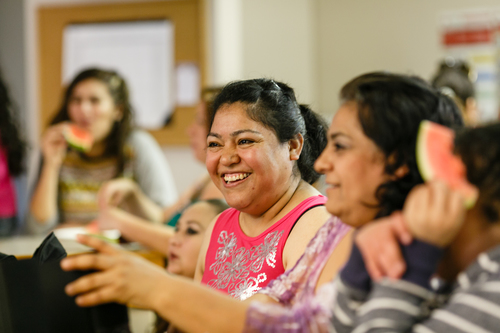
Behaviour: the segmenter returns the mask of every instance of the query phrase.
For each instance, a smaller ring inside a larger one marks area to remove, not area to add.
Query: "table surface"
[[[40,245],[46,236],[41,235],[39,236],[15,236],[8,238],[4,238],[0,239],[0,252],[5,254],[12,255],[19,257],[32,256],[35,251]],[[85,252],[89,252],[91,249],[88,247],[79,243],[74,240],[64,239],[59,239],[59,240],[69,255],[74,254]]]

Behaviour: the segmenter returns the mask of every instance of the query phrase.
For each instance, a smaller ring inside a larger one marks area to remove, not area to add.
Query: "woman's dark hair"
[[[446,59],[440,63],[439,68],[437,72],[431,81],[432,86],[446,94],[448,93],[448,89],[451,90],[451,97],[455,96],[464,107],[468,98],[474,97],[475,93],[473,82],[469,78],[469,74],[470,70],[468,65],[463,61],[451,59]]]
[[[9,173],[13,176],[18,176],[24,171],[24,161],[26,153],[26,143],[21,137],[19,132],[18,125],[14,118],[15,109],[10,98],[7,87],[0,74],[0,147],[4,149],[6,153]]]
[[[275,132],[280,143],[286,143],[299,133],[304,137],[304,145],[299,159],[296,165],[302,179],[311,184],[319,178],[319,174],[314,169],[314,162],[326,146],[326,138],[327,124],[321,117],[306,106],[297,103],[293,89],[286,84],[270,79],[256,79],[232,82],[225,86],[214,101],[214,112],[208,121],[211,128],[215,115],[222,105],[240,102],[247,105],[246,112],[249,117]]]
[[[83,81],[91,79],[100,81],[106,85],[113,100],[116,107],[120,108],[122,115],[120,120],[115,121],[110,133],[106,139],[105,146],[104,156],[116,156],[118,159],[117,175],[122,172],[128,157],[125,148],[125,144],[132,128],[133,109],[129,101],[129,91],[125,81],[117,72],[95,68],[90,68],[79,73],[68,86],[64,94],[62,105],[50,124],[56,124],[65,121],[70,121],[68,110],[68,105],[71,99],[73,91],[77,85]]]
[[[206,125],[209,132],[209,126],[208,122],[211,118],[214,112],[214,107],[213,109],[215,99],[220,92],[222,91],[223,87],[221,86],[215,86],[213,87],[207,87],[202,89],[201,93],[200,100],[205,103],[206,109],[206,115],[207,123]]]
[[[477,204],[481,206],[482,211],[489,221],[498,223],[500,215],[500,123],[493,124],[475,128],[467,128],[457,132],[455,143],[455,152],[460,155],[466,167],[468,181],[474,185],[479,189],[479,196]]]
[[[380,210],[376,217],[389,216],[393,211],[401,209],[410,190],[416,185],[423,182],[416,164],[416,139],[420,122],[425,119],[450,127],[463,125],[463,121],[460,111],[455,103],[448,97],[442,94],[418,77],[378,72],[361,75],[349,82],[341,89],[340,96],[343,102],[353,101],[357,103],[359,121],[366,136],[372,140],[383,152],[387,158],[386,173],[392,176],[399,167],[407,165],[408,173],[401,178],[389,181],[379,186],[376,193]]]

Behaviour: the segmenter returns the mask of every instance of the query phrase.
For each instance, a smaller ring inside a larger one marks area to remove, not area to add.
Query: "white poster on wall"
[[[443,12],[441,16],[442,42],[446,56],[462,60],[469,64],[473,72],[473,80],[480,121],[487,122],[498,119],[500,106],[500,7],[493,8],[475,8]]]
[[[127,82],[130,92],[130,99],[135,111],[135,122],[137,126],[148,129],[157,129],[162,127],[170,117],[175,107],[174,44],[174,28],[171,22],[164,20],[159,21],[142,21],[111,23],[83,24],[68,25],[65,29],[63,39],[63,58],[62,79],[64,84],[68,84],[74,76],[84,69],[91,67],[98,67],[117,71]]]

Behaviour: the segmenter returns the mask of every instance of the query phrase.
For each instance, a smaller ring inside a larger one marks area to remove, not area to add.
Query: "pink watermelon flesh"
[[[474,187],[466,180],[466,169],[460,157],[453,154],[454,142],[454,132],[450,129],[444,126],[428,121],[422,121],[420,125],[417,141],[417,164],[422,177],[425,181],[436,180],[441,180],[448,184],[451,188],[460,192],[464,198],[466,207],[470,208],[474,205],[477,198],[477,192]]]
[[[67,142],[73,147],[78,150],[86,152],[90,150],[92,146],[93,142],[92,135],[88,131],[77,126],[73,124],[69,124],[64,131],[64,135]]]

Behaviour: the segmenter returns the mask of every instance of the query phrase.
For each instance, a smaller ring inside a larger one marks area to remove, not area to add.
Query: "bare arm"
[[[66,286],[66,292],[70,295],[79,295],[76,299],[77,304],[81,306],[91,306],[113,301],[125,304],[132,304],[139,307],[153,310],[173,325],[184,331],[191,332],[241,332],[244,328],[246,312],[249,304],[235,299],[185,278],[170,275],[161,268],[137,256],[116,248],[98,239],[80,234],[79,241],[97,250],[98,254],[85,254],[66,258],[60,263],[64,270],[76,270],[96,269],[100,271],[84,276]]]
[[[162,208],[144,194],[136,182],[127,178],[117,178],[104,183],[101,187],[99,191],[97,200],[101,211],[108,209],[108,207],[114,207],[125,206],[127,211],[129,211],[147,220],[159,223],[163,221],[163,213]]]
[[[171,227],[160,225],[152,224],[145,220],[117,208],[111,207],[101,211],[101,212],[97,220],[101,229],[107,229],[114,228],[119,229],[123,237],[128,240],[138,242],[146,246],[163,254],[167,255],[169,240],[174,235],[174,229]]]
[[[42,223],[46,222],[57,215],[57,208],[58,186],[59,172],[64,158],[66,154],[67,145],[62,133],[66,124],[59,124],[49,127],[46,131],[42,139],[42,143],[43,163],[39,179],[31,199],[30,208],[30,212],[38,223]]]
[[[305,251],[305,249],[310,241],[315,235],[320,227],[327,221],[330,215],[324,206],[317,206],[304,213],[296,223],[287,240],[283,252],[283,262],[285,270],[292,268]]]
[[[326,283],[330,283],[337,275],[346,262],[349,257],[350,252],[352,247],[353,239],[354,229],[351,229],[342,239],[333,252],[330,256],[323,269],[318,279],[316,287],[316,291],[323,285]]]

